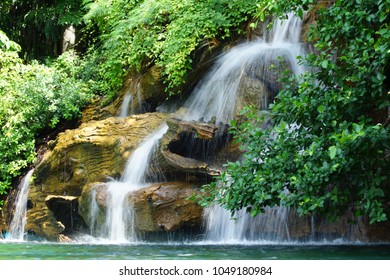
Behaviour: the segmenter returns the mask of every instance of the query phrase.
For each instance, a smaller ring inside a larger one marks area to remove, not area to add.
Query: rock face
[[[56,193],[63,195],[80,195],[81,191],[80,187],[90,182],[96,182],[103,181],[108,177],[116,177],[120,176],[127,158],[129,157],[131,153],[141,142],[148,135],[159,126],[160,126],[167,116],[159,113],[153,113],[125,118],[111,118],[101,121],[94,121],[81,125],[79,129],[69,130],[60,134],[56,141],[52,143],[53,149],[46,154],[40,164],[38,165],[34,174],[36,179],[34,184],[49,191],[53,191],[50,188],[54,188]]]
[[[141,73],[131,73],[126,77],[123,88],[119,93],[117,98],[114,99],[111,103],[107,104],[100,102],[90,106],[85,110],[84,110],[81,122],[84,123],[93,120],[102,120],[111,117],[120,115],[123,108],[124,99],[129,98],[128,102],[129,102],[128,106],[126,110],[127,115],[141,114],[146,112],[150,112],[155,110],[157,106],[163,102],[167,98],[161,77],[161,69],[155,66],[154,66]]]
[[[215,175],[219,173],[218,171],[211,168],[209,164],[209,159],[213,157],[218,151],[228,143],[226,127],[221,127],[211,124],[184,121],[176,119],[169,119],[167,123],[169,127],[168,131],[163,137],[160,149],[162,156],[170,167],[172,169],[182,172],[188,172]]]
[[[198,192],[199,188],[199,184],[192,184],[188,182],[166,182],[168,183],[155,184],[147,188],[140,190],[133,195],[132,202],[134,205],[136,216],[136,228],[141,231],[146,232],[152,232],[160,230],[167,231],[173,231],[184,227],[195,227],[199,228],[202,222],[202,209],[199,205],[188,199],[191,196]]]
[[[132,205],[134,209],[135,219],[134,229],[140,233],[146,233],[162,231],[174,231],[186,227],[192,227],[199,228],[202,222],[202,209],[199,205],[188,199],[191,196],[198,192],[199,184],[188,182],[177,181],[173,182],[156,183],[130,194],[128,198],[128,203]],[[96,223],[100,225],[104,224],[107,206],[107,187],[106,183],[96,183],[85,187],[79,201],[79,212],[88,227],[92,227],[93,219],[94,218]],[[91,215],[91,191],[95,191],[96,202],[99,209],[98,215],[92,218]]]
[[[43,159],[35,169],[34,175],[35,179],[33,184],[30,188],[29,199],[28,221],[26,230],[32,231],[39,235],[50,239],[57,238],[58,234],[69,231],[83,225],[82,219],[77,214],[77,199],[81,194],[84,186],[90,183],[104,181],[109,177],[119,177],[123,171],[127,159],[143,139],[155,129],[160,126],[167,116],[160,113],[151,113],[125,118],[111,118],[101,121],[93,121],[83,124],[79,128],[61,133],[55,141],[50,144],[51,149],[45,154]]]

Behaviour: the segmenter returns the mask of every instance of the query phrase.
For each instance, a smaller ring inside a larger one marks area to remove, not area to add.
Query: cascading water
[[[256,95],[260,99],[257,103],[261,109],[267,109],[273,97],[269,94],[277,94],[277,78],[271,68],[280,63],[298,76],[307,69],[298,63],[297,57],[305,54],[303,45],[299,43],[302,21],[291,14],[283,22],[276,20],[272,31],[263,38],[255,41],[237,46],[220,56],[215,65],[195,89],[185,104],[188,109],[183,118],[188,121],[211,121],[218,125],[230,123],[237,113],[237,105],[246,86],[244,79],[259,81],[265,86],[257,88]],[[91,226],[91,234],[98,233],[102,238],[107,239],[111,242],[134,242],[138,240],[134,227],[134,211],[129,198],[130,193],[146,186],[145,177],[154,178],[146,174],[149,169],[149,159],[158,140],[164,135],[168,128],[166,125],[148,137],[141,146],[137,148],[129,159],[122,180],[110,182],[107,188],[107,206],[105,222],[98,229],[97,217],[99,210],[96,200],[96,191],[91,192],[90,222]],[[285,207],[264,208],[264,213],[253,218],[244,210],[238,211],[232,219],[231,214],[217,205],[213,205],[204,211],[205,231],[205,241],[215,243],[235,243],[269,241],[282,242],[290,240],[290,233],[289,224],[290,210]],[[138,87],[138,100],[140,91]]]
[[[7,239],[15,241],[24,241],[25,227],[27,220],[26,214],[27,212],[27,202],[29,189],[30,185],[30,181],[34,170],[30,170],[24,177],[21,181],[18,187],[18,193],[16,198],[15,205],[14,215],[12,220],[10,224],[10,228],[7,237]]]
[[[121,105],[120,114],[119,112],[119,117],[123,118],[129,115],[128,110],[129,112],[130,103],[132,103],[132,95],[128,92],[127,92],[124,97],[123,101]]]
[[[128,200],[131,192],[141,189],[145,186],[149,163],[149,159],[159,141],[168,129],[168,125],[163,125],[162,127],[150,135],[145,140],[133,153],[128,160],[124,173],[120,181],[113,181],[108,184],[107,194],[107,208],[106,219],[100,231],[101,237],[107,239],[111,242],[134,242],[138,240],[134,228],[134,210]],[[96,192],[92,191],[91,216],[91,232],[95,225],[97,211],[96,198]]]
[[[236,104],[242,91],[243,76],[251,76],[265,83],[272,77],[271,66],[278,62],[279,57],[283,57],[285,65],[296,75],[303,73],[306,69],[298,64],[297,57],[304,55],[304,49],[299,42],[302,20],[290,14],[283,22],[276,19],[272,32],[265,35],[269,40],[261,39],[235,47],[220,57],[214,67],[195,89],[186,103],[188,110],[184,118],[188,120],[200,120],[209,121],[215,119],[216,124],[223,123],[229,123],[235,116]],[[230,243],[264,239],[276,241],[289,240],[288,217],[288,209],[284,207],[270,208],[265,209],[265,213],[255,218],[251,218],[244,210],[238,211],[233,220],[230,213],[216,205],[205,210],[206,241]],[[264,97],[258,103],[262,109],[267,109],[270,101],[266,94],[259,92],[258,95]],[[276,79],[270,82],[276,83]]]
[[[138,112],[143,112],[144,110],[142,102],[141,90],[141,86],[139,81],[137,85],[136,95],[133,95],[130,91],[130,90],[126,92],[123,99],[118,117],[122,118],[136,114]]]
[[[217,205],[213,205],[205,210],[206,233],[205,240],[214,243],[239,243],[263,240],[280,242],[290,240],[290,235],[287,220],[288,219],[289,209],[285,207],[269,207],[265,208],[264,213],[253,219],[245,210],[238,211],[232,218],[230,212]]]
[[[259,39],[255,41],[237,46],[220,56],[215,65],[202,81],[197,86],[187,101],[185,105],[188,109],[184,119],[191,120],[200,120],[209,121],[215,118],[215,123],[229,123],[234,117],[237,100],[242,82],[242,78],[246,75],[251,75],[258,79],[267,82],[271,73],[271,66],[277,63],[279,57],[283,57],[295,75],[299,75],[305,70],[303,66],[297,63],[297,57],[304,54],[304,49],[299,42],[299,38],[301,30],[302,20],[290,14],[286,21],[275,20],[273,31],[266,37],[271,38],[269,42],[263,39]],[[261,109],[267,109],[269,101],[265,100]]]

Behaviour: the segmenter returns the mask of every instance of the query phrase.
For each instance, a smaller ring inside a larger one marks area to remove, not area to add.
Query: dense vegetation
[[[141,70],[151,65],[155,65],[161,68],[163,73],[167,91],[172,94],[178,92],[178,87],[185,83],[187,73],[192,69],[194,52],[199,45],[208,46],[219,40],[223,40],[243,31],[245,25],[252,17],[256,10],[256,1],[248,0],[233,1],[229,0],[163,0],[159,1],[149,0],[139,1],[119,0],[113,1],[97,0],[95,1],[87,1],[88,12],[85,17],[88,27],[97,26],[100,34],[99,47],[94,49],[94,56],[104,60],[101,69],[102,77],[112,86],[121,87],[124,75],[131,69]]]
[[[28,0],[2,0],[0,4],[0,30],[4,31],[6,35],[21,46],[21,51],[20,55],[26,62],[35,59],[40,59],[50,56],[52,57],[61,54],[62,46],[62,38],[65,28],[72,24],[76,26],[81,26],[82,21],[82,17],[84,13],[81,8],[82,0],[50,0],[46,1]]]
[[[20,49],[16,43],[8,40],[4,33],[0,33],[0,127],[0,152],[1,156],[0,183],[0,194],[4,194],[10,187],[14,178],[20,175],[22,170],[35,161],[35,142],[37,135],[45,127],[54,128],[59,121],[71,119],[80,115],[80,108],[88,102],[90,95],[89,84],[82,81],[77,75],[79,59],[73,52],[65,53],[56,60],[48,65],[43,65],[33,61],[27,65],[22,62],[16,51]]]
[[[390,0],[356,0],[342,1],[338,0],[328,8],[318,11],[317,25],[310,32],[309,39],[315,42],[317,52],[308,56],[305,60],[314,70],[298,78],[285,74],[283,80],[285,87],[279,94],[267,118],[271,118],[273,126],[265,130],[260,128],[265,116],[251,109],[247,113],[248,121],[242,124],[233,123],[232,132],[245,150],[242,161],[228,164],[227,171],[219,179],[218,184],[212,184],[205,189],[213,194],[202,202],[206,204],[215,199],[226,208],[233,211],[245,208],[254,216],[261,212],[264,206],[284,205],[294,207],[302,214],[323,214],[331,218],[335,218],[351,208],[357,217],[364,214],[368,215],[371,223],[387,220],[385,210],[388,206],[389,196],[389,148],[390,142],[388,109],[390,104],[389,87],[389,61],[390,37],[389,22]],[[274,1],[261,13],[281,14],[292,5],[298,8],[298,14],[302,14],[300,8],[312,1]]]

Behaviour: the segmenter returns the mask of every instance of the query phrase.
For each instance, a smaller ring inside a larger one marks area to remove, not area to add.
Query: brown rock
[[[59,134],[55,142],[51,143],[51,150],[47,151],[39,165],[35,169],[34,175],[35,179],[30,188],[29,199],[30,208],[27,213],[27,223],[26,230],[34,231],[38,235],[51,239],[56,239],[59,234],[69,229],[78,217],[70,215],[77,214],[77,206],[71,203],[81,195],[84,186],[93,182],[105,181],[109,177],[119,177],[122,173],[127,159],[135,148],[154,130],[165,120],[166,115],[159,113],[151,113],[124,118],[110,118],[100,121],[93,121],[83,124],[78,129],[68,130]]]
[[[108,103],[105,99],[96,100],[95,103],[87,107],[83,112],[81,123],[85,123],[94,120],[102,120],[111,117],[119,116],[123,101],[126,95],[130,95],[132,100],[128,111],[128,115],[139,114],[154,111],[159,104],[167,98],[167,95],[165,91],[161,77],[161,70],[156,66],[152,66],[144,71],[143,73],[130,73],[125,79],[124,85],[116,98]]]
[[[161,230],[168,231],[174,231],[184,227],[200,227],[202,220],[202,208],[196,203],[190,200],[188,198],[198,192],[198,188],[199,186],[184,182],[168,182],[166,183],[159,183],[138,191],[131,196],[131,200],[134,206],[136,217],[135,221],[137,230],[144,232],[153,232]]]
[[[166,182],[164,183],[156,183],[150,186],[134,192],[129,195],[128,203],[133,205],[135,212],[135,231],[142,232],[173,231],[178,230],[184,227],[200,227],[202,220],[202,213],[203,209],[196,203],[187,198],[198,192],[199,184],[184,182]],[[96,191],[96,201],[99,208],[99,213],[96,218],[99,225],[103,224],[105,220],[106,210],[107,187],[105,183],[97,183],[86,186],[79,200],[79,213],[90,227],[91,216],[90,218],[91,194],[92,189]]]
[[[217,125],[191,121],[191,122],[175,119],[168,119],[167,122],[169,128],[167,132],[163,137],[161,141],[160,151],[161,155],[171,170],[175,170],[177,172],[185,173],[206,174],[214,176],[220,173],[218,169],[210,166],[209,161],[218,151],[224,148],[228,142],[228,137],[226,127],[222,126],[218,127]]]

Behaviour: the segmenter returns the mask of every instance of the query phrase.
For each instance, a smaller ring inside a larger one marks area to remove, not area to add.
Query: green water
[[[348,245],[306,245],[302,244],[280,245],[255,244],[249,245],[229,245],[207,244],[166,243],[124,244],[120,245],[106,244],[73,244],[38,242],[24,242],[18,243],[0,242],[0,260],[37,260],[132,260],[136,259],[143,260],[171,260],[175,259],[186,260],[207,260],[211,259],[218,260],[318,260],[390,260],[390,244],[376,244],[370,245],[366,244]]]

